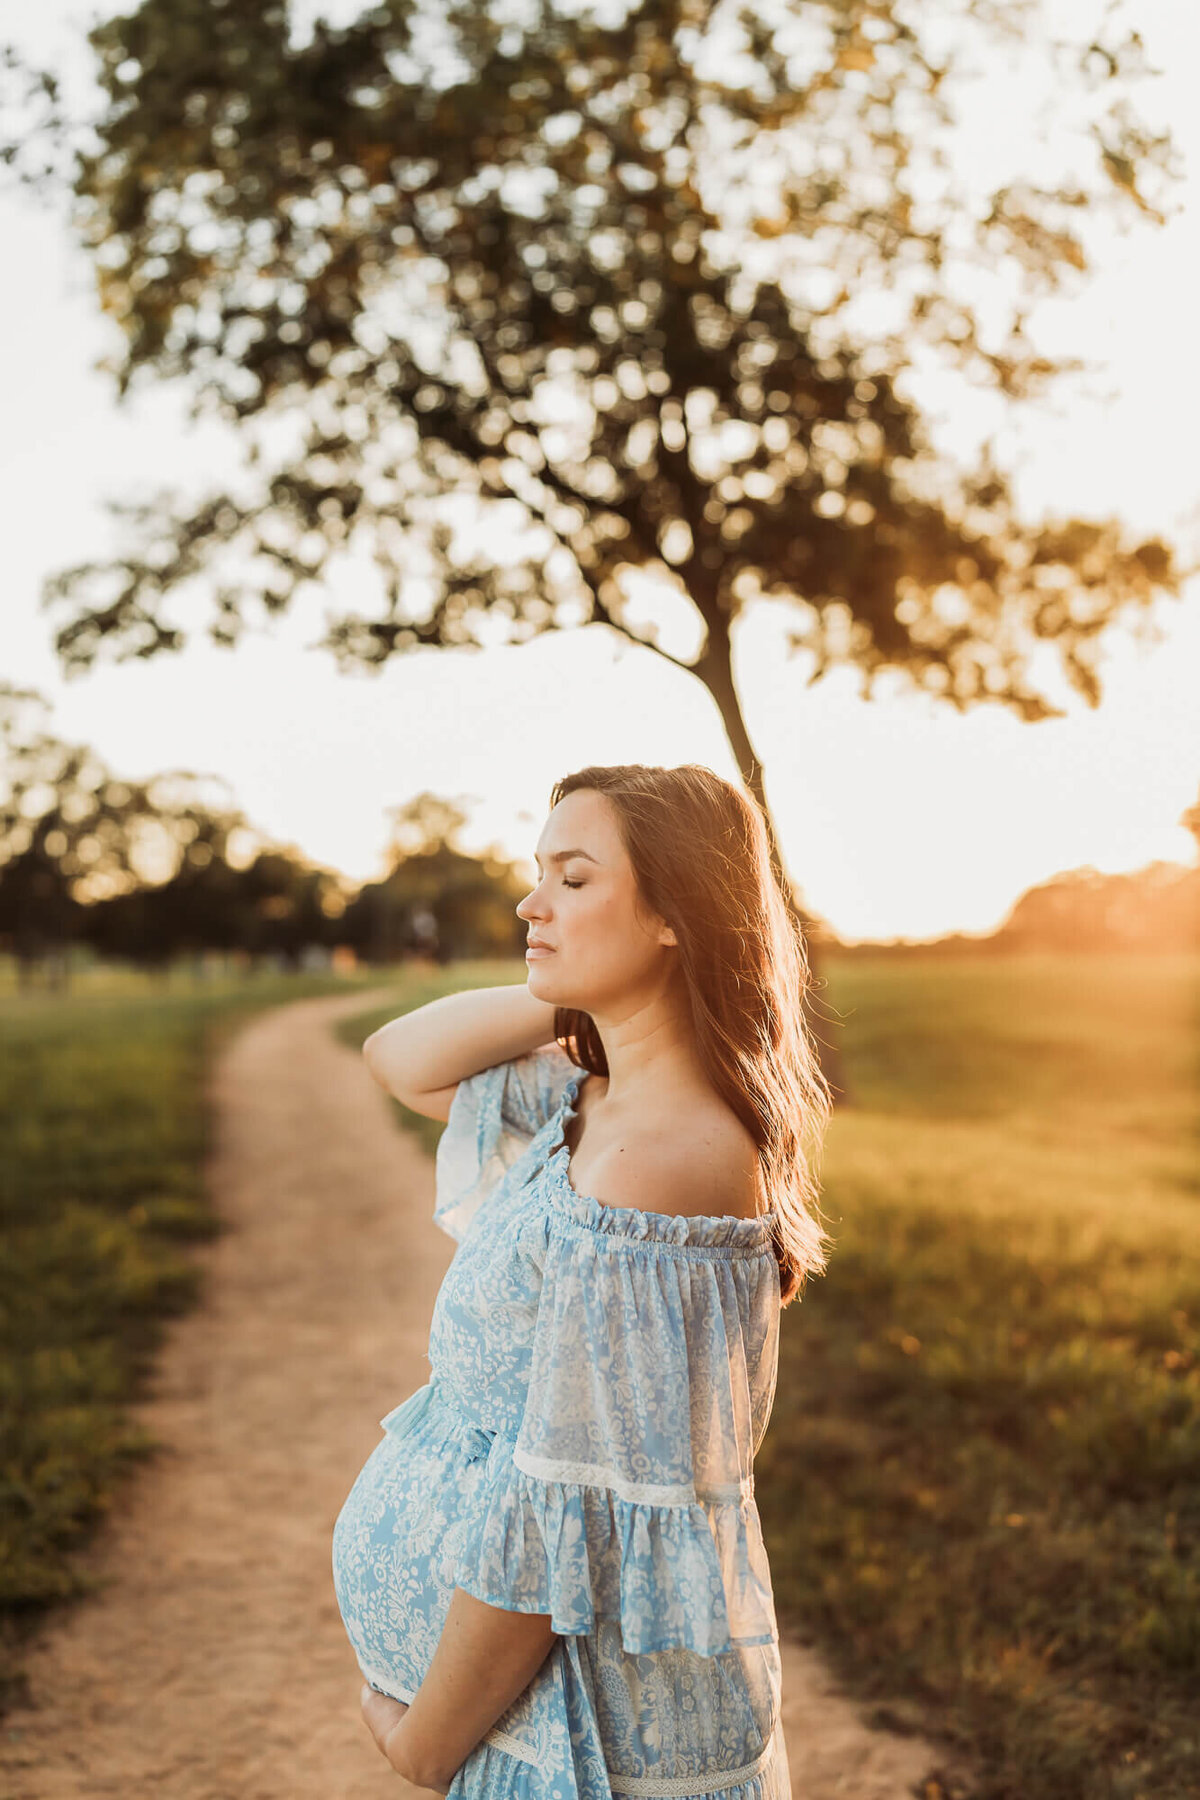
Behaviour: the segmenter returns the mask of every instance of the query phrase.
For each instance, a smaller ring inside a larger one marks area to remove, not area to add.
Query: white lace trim
[[[629,1502],[671,1506],[688,1506],[695,1502],[694,1490],[690,1485],[672,1484],[630,1483],[614,1472],[599,1465],[581,1462],[570,1462],[533,1456],[519,1448],[514,1449],[513,1460],[517,1468],[539,1480],[564,1484],[588,1485],[607,1488]]]
[[[658,1484],[629,1482],[616,1472],[601,1465],[544,1458],[532,1455],[518,1446],[513,1451],[513,1462],[519,1470],[541,1481],[606,1488],[629,1503],[684,1507],[699,1504],[750,1501],[754,1496],[754,1479],[748,1476],[735,1483],[715,1484],[700,1494],[690,1484]]]
[[[540,1770],[542,1766],[538,1759],[527,1745],[509,1734],[495,1727],[486,1734],[484,1741],[493,1746],[503,1750],[521,1762]]]
[[[765,1749],[752,1761],[732,1770],[722,1771],[716,1781],[707,1772],[684,1777],[625,1777],[609,1772],[608,1781],[614,1795],[665,1797],[689,1797],[701,1791],[705,1794],[722,1792],[749,1780],[769,1767],[775,1755],[775,1742],[773,1736]]]
[[[512,1755],[515,1759],[540,1770],[542,1765],[528,1745],[498,1727],[494,1727],[485,1734],[483,1741]],[[361,1669],[363,1677],[373,1686],[406,1705],[411,1705],[415,1697],[415,1692],[405,1688],[388,1677],[383,1677],[373,1670]]]

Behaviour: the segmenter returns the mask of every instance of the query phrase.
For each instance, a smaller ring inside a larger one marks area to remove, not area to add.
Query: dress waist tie
[[[452,1392],[434,1376],[379,1421],[382,1428],[392,1436],[404,1436],[427,1416],[437,1415],[437,1424],[460,1443],[469,1460],[475,1460],[488,1454],[496,1433],[479,1425],[471,1419]]]

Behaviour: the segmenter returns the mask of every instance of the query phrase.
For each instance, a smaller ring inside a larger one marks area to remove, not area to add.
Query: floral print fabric
[[[753,1494],[752,1460],[765,1432],[776,1385],[779,1278],[766,1218],[667,1215],[602,1204],[570,1186],[564,1128],[586,1076],[555,1043],[460,1082],[437,1153],[435,1219],[459,1244],[436,1299],[429,1343],[431,1380],[383,1418],[384,1436],[356,1480],[334,1526],[333,1575],[340,1610],[364,1678],[381,1691],[410,1701],[429,1667],[455,1586],[506,1610],[546,1614],[559,1635],[537,1675],[456,1773],[448,1800],[607,1800],[610,1794],[784,1800],[791,1793],[779,1717],[780,1663],[770,1575]]]

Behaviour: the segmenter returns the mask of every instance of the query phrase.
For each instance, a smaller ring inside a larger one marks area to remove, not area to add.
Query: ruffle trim
[[[561,1211],[581,1225],[616,1237],[686,1246],[724,1247],[753,1253],[771,1249],[772,1227],[778,1216],[775,1208],[750,1218],[733,1215],[667,1214],[624,1206],[614,1207],[576,1191],[569,1178],[570,1148],[563,1142],[566,1118],[575,1116],[579,1088],[591,1071],[578,1068],[568,1079],[554,1121],[554,1130],[546,1161],[552,1174],[551,1191]]]
[[[489,1480],[452,1571],[453,1583],[484,1602],[511,1611],[548,1614],[555,1633],[590,1635],[601,1618],[618,1620],[624,1652],[638,1654],[685,1648],[710,1657],[738,1647],[775,1642],[777,1630],[769,1570],[756,1504],[748,1499],[666,1506],[624,1499],[603,1486],[543,1481],[516,1467],[507,1440],[498,1439],[489,1462]]]

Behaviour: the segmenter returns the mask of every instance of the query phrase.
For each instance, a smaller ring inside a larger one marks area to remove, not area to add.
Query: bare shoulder
[[[690,1111],[686,1120],[676,1120],[678,1129],[658,1134],[639,1171],[640,1206],[644,1209],[673,1214],[754,1217],[759,1210],[760,1165],[757,1147],[749,1131],[726,1105],[716,1102]]]

